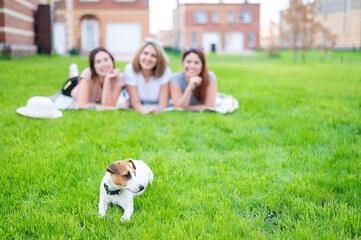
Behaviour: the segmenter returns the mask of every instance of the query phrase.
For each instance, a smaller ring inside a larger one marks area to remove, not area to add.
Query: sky
[[[161,30],[168,30],[172,29],[173,23],[172,15],[172,11],[176,8],[176,0],[149,0],[150,18],[150,33],[155,34]],[[248,0],[249,3],[260,3],[260,19],[261,25],[267,25],[272,21],[278,24],[279,20],[279,11],[287,8],[289,4],[289,0]],[[179,0],[179,3],[192,3],[196,2],[207,3],[217,3],[221,0]],[[228,3],[243,3],[245,0],[223,0],[223,2]]]

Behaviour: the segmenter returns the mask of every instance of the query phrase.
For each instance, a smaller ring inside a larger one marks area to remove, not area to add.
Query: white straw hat
[[[62,117],[62,112],[55,108],[53,102],[50,98],[41,96],[34,96],[36,97],[32,97],[27,101],[27,105],[24,107],[18,108],[17,111],[20,114],[27,117],[38,118],[57,118]]]

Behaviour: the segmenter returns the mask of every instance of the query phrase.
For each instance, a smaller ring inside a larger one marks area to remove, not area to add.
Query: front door
[[[81,26],[81,31],[82,41],[81,39],[82,46],[82,50],[85,51],[90,51],[99,46],[99,25],[97,20],[83,20]]]
[[[221,41],[220,34],[217,32],[204,32],[202,35],[202,46],[205,52],[207,53],[214,52],[218,52],[222,50],[221,47]]]

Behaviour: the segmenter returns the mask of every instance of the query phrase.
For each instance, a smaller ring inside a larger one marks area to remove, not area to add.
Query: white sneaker
[[[79,76],[79,72],[78,67],[76,63],[72,63],[69,67],[69,76],[74,77]]]

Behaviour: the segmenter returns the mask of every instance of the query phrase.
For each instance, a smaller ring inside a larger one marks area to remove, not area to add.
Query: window
[[[197,32],[192,32],[191,39],[191,45],[193,46],[197,46],[198,45],[197,36]]]
[[[219,12],[217,11],[213,11],[212,14],[212,22],[216,24],[220,23],[219,22]]]
[[[251,23],[252,21],[252,15],[250,11],[241,11],[240,16],[240,22],[243,23]]]
[[[194,22],[197,24],[203,24],[207,23],[207,12],[205,11],[195,11],[194,16]]]
[[[232,11],[228,11],[227,15],[227,19],[228,23],[234,23],[234,12]]]
[[[254,47],[255,45],[255,35],[253,31],[249,31],[248,34],[248,46],[250,47]]]

